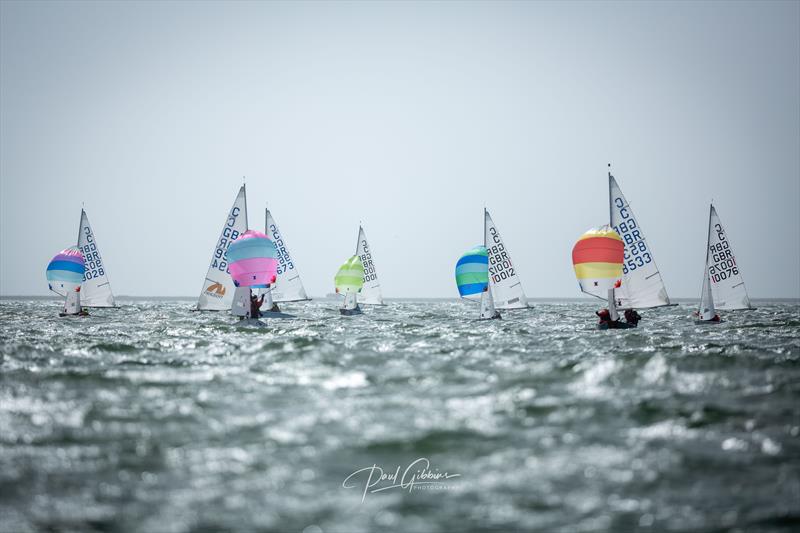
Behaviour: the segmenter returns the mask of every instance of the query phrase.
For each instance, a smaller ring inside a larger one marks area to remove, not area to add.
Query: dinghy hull
[[[616,321],[611,323],[605,322],[598,324],[597,328],[601,330],[616,329],[629,329],[637,327],[636,325],[625,322]]]

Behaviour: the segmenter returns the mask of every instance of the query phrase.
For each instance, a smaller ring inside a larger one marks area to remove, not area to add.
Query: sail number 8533
[[[650,254],[646,242],[641,234],[635,219],[630,214],[621,197],[614,198],[614,204],[618,211],[622,221],[613,227],[623,240],[624,244],[624,250],[623,273],[627,274],[652,262],[652,258]]]

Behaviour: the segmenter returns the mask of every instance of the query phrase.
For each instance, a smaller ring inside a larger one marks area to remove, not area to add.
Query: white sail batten
[[[281,233],[276,223],[269,210],[270,209],[266,209],[266,233],[273,241],[277,249],[278,257],[278,265],[277,278],[275,283],[272,287],[272,298],[274,302],[286,302],[310,300],[305,290],[296,265],[292,259]]]
[[[229,245],[241,234],[247,231],[248,226],[247,221],[246,192],[244,184],[240,189],[234,203],[229,212],[213,252],[210,264],[197,305],[197,310],[231,310],[234,298],[235,286],[229,273],[226,253]]]
[[[77,245],[83,255],[85,263],[85,272],[81,290],[81,306],[86,307],[114,307],[115,303],[113,294],[94,234],[85,211],[82,210],[81,215]]]
[[[663,281],[642,229],[614,177],[609,172],[609,190],[610,224],[623,240],[624,246],[623,281],[615,293],[618,308],[650,308],[670,305],[670,301]]]
[[[358,302],[362,304],[383,305],[384,303],[381,292],[380,283],[378,279],[374,262],[371,254],[371,250],[367,241],[363,228],[360,225],[356,251],[356,255],[359,256],[364,268],[364,284],[359,294]]]
[[[716,309],[729,310],[752,309],[751,305],[740,270],[720,219],[713,205],[711,205],[710,210],[708,234],[707,263],[707,277],[710,281],[710,287]]]
[[[484,241],[488,254],[490,287],[496,309],[516,309],[528,307],[527,299],[521,284],[521,280],[518,274],[507,249],[488,211],[484,209]]]

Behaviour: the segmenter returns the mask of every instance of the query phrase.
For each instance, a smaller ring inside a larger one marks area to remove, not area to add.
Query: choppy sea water
[[[59,319],[57,301],[0,301],[0,531],[93,531],[182,532],[209,530],[327,532],[394,531],[718,531],[737,527],[744,531],[787,531],[800,529],[800,308],[796,305],[762,303],[757,311],[725,314],[721,325],[695,325],[688,305],[648,311],[637,330],[597,331],[590,303],[540,303],[532,310],[505,313],[503,321],[475,321],[476,307],[460,302],[407,302],[367,308],[363,317],[339,317],[334,300],[283,306],[303,319],[271,322],[265,329],[239,327],[229,314],[189,312],[190,302],[123,301],[121,309],[95,310],[89,319]]]

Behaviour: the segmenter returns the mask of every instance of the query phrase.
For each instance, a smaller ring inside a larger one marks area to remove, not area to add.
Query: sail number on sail
[[[239,237],[239,231],[233,228],[240,213],[240,207],[233,207],[230,213],[217,245],[215,249],[211,264],[211,268],[215,268],[223,272],[228,272],[227,250],[231,242],[235,240]]]
[[[721,224],[714,224],[714,230],[716,231],[718,242],[709,246],[709,254],[712,261],[709,267],[709,276],[714,283],[722,281],[739,274],[738,268]]]
[[[102,261],[96,249],[96,245],[93,238],[93,234],[90,227],[88,225],[83,228],[85,233],[84,237],[86,244],[80,249],[84,257],[85,263],[84,281],[94,278],[104,276],[104,271]]]
[[[630,214],[624,204],[624,200],[620,197],[616,197],[613,201],[614,205],[618,209],[619,217],[623,220],[617,225],[612,227],[622,238],[625,244],[624,253],[623,274],[627,274],[652,262],[652,258],[647,245],[641,234],[635,219]]]
[[[492,278],[492,281],[496,283],[514,276],[514,269],[496,229],[493,226],[488,229],[494,245],[488,247],[489,263],[489,272]]]
[[[364,277],[363,279],[365,283],[371,281],[375,280],[377,276],[375,268],[373,262],[371,258],[371,253],[366,239],[361,240],[361,248],[363,249],[363,253],[358,257],[360,258],[364,268]]]
[[[289,259],[289,255],[285,247],[284,243],[277,227],[275,224],[270,224],[269,229],[274,243],[277,249],[278,259],[278,265],[277,274],[280,275],[295,268],[292,261]]]

